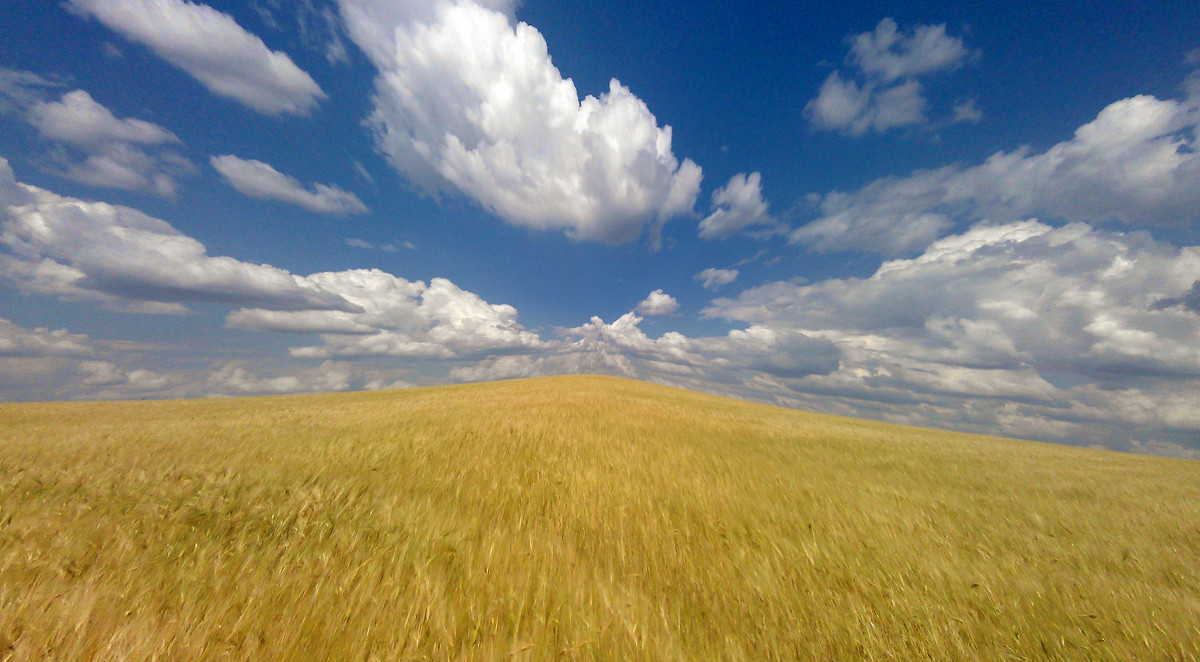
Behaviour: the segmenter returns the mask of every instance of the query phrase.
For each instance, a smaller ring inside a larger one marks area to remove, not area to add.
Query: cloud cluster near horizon
[[[490,303],[440,277],[426,284],[371,269],[298,276],[273,267],[207,255],[203,246],[165,223],[130,209],[66,198],[16,181],[5,163],[0,169],[1,237],[8,251],[3,272],[21,288],[146,313],[182,312],[188,302],[214,302],[237,307],[226,316],[229,328],[320,337],[321,344],[293,346],[292,357],[326,362],[319,368],[303,368],[260,378],[241,363],[226,363],[211,373],[184,375],[127,367],[91,347],[83,335],[5,325],[0,350],[12,368],[42,355],[85,394],[166,395],[344,389],[397,381],[398,373],[368,380],[362,358],[391,356],[440,361],[448,379],[475,380],[586,372],[617,374],[794,406],[810,406],[902,422],[1047,438],[1069,438],[1102,421],[1118,432],[1103,441],[1118,445],[1160,429],[1162,440],[1200,430],[1200,418],[1182,393],[1200,386],[1200,327],[1190,297],[1200,282],[1200,247],[1174,248],[1143,235],[1110,233],[1079,222],[1058,228],[1031,220],[976,227],[938,240],[916,258],[886,262],[868,279],[832,279],[810,284],[770,282],[712,302],[702,315],[747,325],[722,336],[693,338],[673,331],[652,339],[639,328],[643,319],[632,312],[608,324],[598,318],[548,339],[519,325],[515,307]],[[638,306],[646,314],[675,314],[679,302],[659,289]]]

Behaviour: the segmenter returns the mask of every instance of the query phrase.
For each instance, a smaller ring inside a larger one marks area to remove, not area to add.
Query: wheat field
[[[793,411],[616,378],[563,377],[383,392],[222,400],[0,405],[0,660],[1017,660],[1021,659],[1200,660],[1200,463],[925,430]]]

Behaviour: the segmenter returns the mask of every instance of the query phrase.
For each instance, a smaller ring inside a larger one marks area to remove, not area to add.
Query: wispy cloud
[[[729,284],[735,281],[740,273],[737,269],[728,269],[706,268],[694,276],[694,280],[701,281],[704,289],[714,290]]]
[[[214,94],[232,99],[253,110],[270,115],[289,114],[307,116],[326,96],[316,82],[284,53],[270,50],[260,38],[246,31],[231,17],[206,5],[179,0],[68,0],[66,7],[77,14],[93,18],[131,41],[147,46],[161,58],[186,72]]]
[[[257,160],[247,160],[231,155],[210,157],[210,163],[230,185],[245,195],[256,198],[276,200],[297,205],[316,213],[335,215],[362,214],[370,210],[356,195],[337,186],[315,184],[307,188],[296,178],[281,173],[268,164]]]

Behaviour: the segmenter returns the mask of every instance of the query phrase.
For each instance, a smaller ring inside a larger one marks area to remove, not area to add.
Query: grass
[[[924,430],[793,411],[614,378],[567,377],[371,393],[196,401],[0,405],[0,660],[537,660],[1050,659],[1139,660],[1200,659],[1200,463]]]

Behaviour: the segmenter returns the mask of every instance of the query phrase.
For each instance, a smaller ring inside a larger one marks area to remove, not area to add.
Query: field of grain
[[[200,401],[0,405],[0,660],[527,660],[1060,659],[1131,660],[1200,659],[1200,463],[914,429],[792,411],[615,378],[567,377],[371,393]]]

